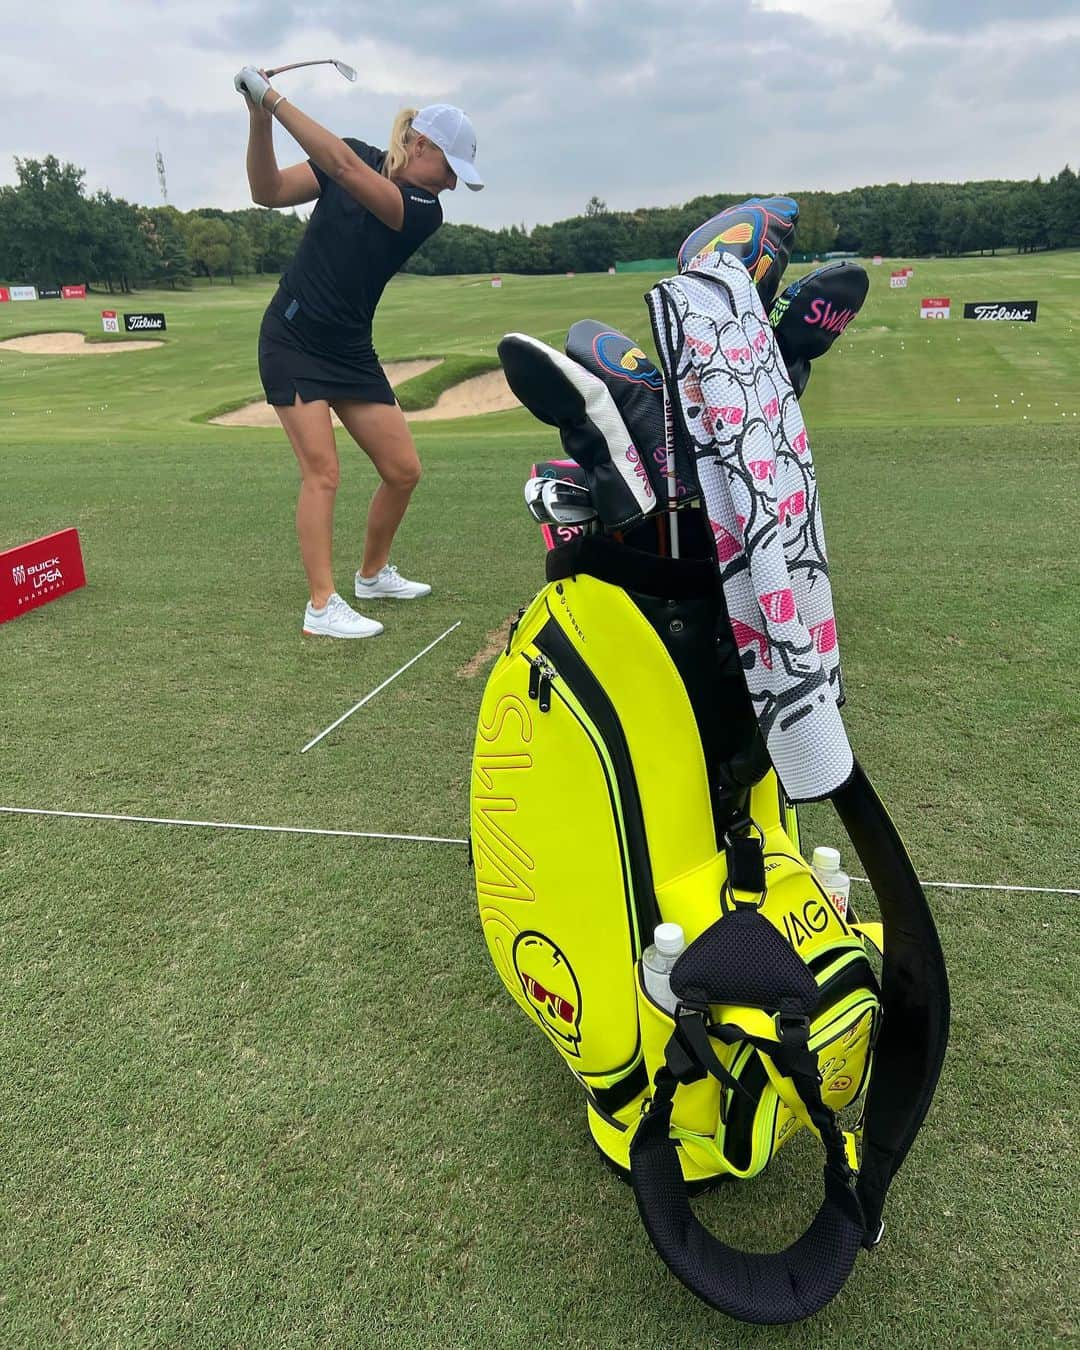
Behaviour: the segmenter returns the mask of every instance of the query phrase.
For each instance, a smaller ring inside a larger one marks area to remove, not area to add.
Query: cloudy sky
[[[889,181],[1046,177],[1080,161],[1080,12],[1078,0],[714,0],[669,9],[641,0],[407,0],[309,0],[303,5],[277,0],[0,0],[5,55],[0,120],[0,183],[15,181],[13,158],[55,154],[86,169],[87,186],[150,205],[160,202],[154,150],[165,156],[169,201],[182,209],[249,205],[244,166],[247,116],[231,81],[238,67],[334,56],[358,68],[359,82],[350,85],[329,67],[282,75],[275,86],[332,130],[383,145],[396,109],[444,100],[464,107],[475,123],[488,190],[445,198],[447,220],[489,226],[544,223],[579,213],[594,193],[615,209],[678,203],[705,192],[833,189]],[[274,130],[282,165],[303,157],[284,130]]]

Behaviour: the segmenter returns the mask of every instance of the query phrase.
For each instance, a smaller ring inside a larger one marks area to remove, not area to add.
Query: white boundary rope
[[[459,620],[398,670],[384,681],[301,749],[300,754],[305,753],[365,704],[458,627],[463,621]]]
[[[384,833],[286,826],[234,823],[127,815],[0,806],[0,813],[120,822],[132,822],[191,827],[246,831],[345,837],[465,845],[468,841],[464,839],[399,833]]]
[[[1080,896],[1080,889],[1059,888],[1042,886],[1023,886],[996,884],[924,881],[920,881],[920,885],[925,888],[957,889],[962,890],[980,890],[1021,893],[1055,894],[1073,896]],[[862,877],[852,876],[852,880],[868,884],[868,879]]]
[[[35,808],[0,806],[0,813],[7,814],[53,817],[233,830],[419,842],[464,846],[469,842],[462,838],[396,833],[390,833],[207,821]],[[921,885],[927,888],[1080,896],[1080,888],[1066,888],[978,883],[923,881]],[[868,884],[865,877],[852,876],[853,881]]]

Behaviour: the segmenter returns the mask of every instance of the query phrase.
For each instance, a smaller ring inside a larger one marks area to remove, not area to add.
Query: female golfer
[[[254,203],[283,208],[318,199],[299,248],[264,316],[259,334],[259,370],[268,403],[273,405],[298,459],[302,478],[295,522],[311,595],[303,619],[303,633],[358,639],[383,632],[381,624],[358,613],[334,588],[332,569],[333,513],[340,465],[330,415],[332,408],[352,438],[371,459],[381,480],[369,507],[361,564],[353,588],[360,601],[382,598],[412,599],[430,593],[430,585],[407,580],[389,562],[391,544],[422,472],[413,439],[371,342],[374,311],[387,282],[443,221],[437,194],[463,181],[475,191],[484,186],[475,167],[475,134],[462,110],[442,104],[400,111],[394,122],[387,152],[329,132],[271,87],[261,72],[249,65],[233,81],[247,101],[250,115],[247,172]],[[271,122],[276,119],[311,158],[283,170],[276,165]]]

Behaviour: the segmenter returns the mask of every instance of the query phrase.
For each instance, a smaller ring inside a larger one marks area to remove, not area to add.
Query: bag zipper
[[[538,700],[540,712],[549,712],[552,690],[558,681],[562,700],[572,712],[576,702],[596,735],[603,742],[614,777],[612,806],[620,819],[624,836],[628,890],[633,900],[638,945],[635,955],[639,956],[661,919],[655,893],[640,797],[626,738],[614,708],[603,687],[556,620],[552,616],[532,641],[539,655],[531,660],[530,695]]]

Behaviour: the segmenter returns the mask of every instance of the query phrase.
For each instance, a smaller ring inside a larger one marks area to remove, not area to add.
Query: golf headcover
[[[789,197],[752,198],[739,205],[727,208],[712,217],[692,232],[681,245],[677,257],[679,272],[685,272],[699,255],[720,252],[729,253],[741,261],[755,283],[765,309],[770,309],[779,289],[780,281],[789,261],[798,217],[798,204]]]
[[[728,615],[762,736],[786,795],[794,802],[818,799],[837,791],[853,772],[853,756],[839,712],[842,685],[828,566],[813,463],[805,426],[762,302],[743,263],[724,250],[701,255],[685,274],[660,282],[648,295],[656,349],[673,393],[674,411],[695,452],[697,475],[712,527]]]
[[[526,485],[526,498],[528,502],[530,484],[548,479],[562,479],[577,483],[587,489],[588,483],[584,470],[572,460],[546,460],[533,463]],[[540,519],[531,506],[530,512],[540,525],[545,547],[549,551],[559,545],[581,536],[585,531],[584,525],[552,522]]]
[[[573,360],[536,339],[520,333],[510,333],[501,340],[497,350],[509,385],[518,400],[543,422],[558,427],[565,453],[583,468],[601,522],[606,530],[621,530],[641,520],[656,508],[656,496],[628,429],[605,384]]]
[[[825,264],[789,285],[773,303],[769,317],[796,396],[801,397],[810,376],[810,362],[823,355],[861,309],[869,289],[869,277],[861,266],[853,262],[842,260]]]
[[[536,461],[531,467],[529,479],[564,479],[577,483],[583,487],[588,487],[587,479],[583,469],[575,461],[567,459]]]
[[[662,375],[637,344],[621,333],[595,320],[585,319],[572,324],[567,337],[565,354],[606,385],[626,425],[659,503],[666,503],[666,449]]]

